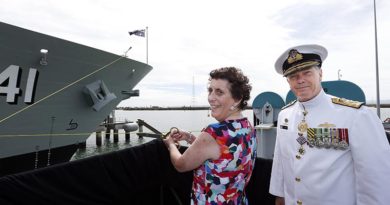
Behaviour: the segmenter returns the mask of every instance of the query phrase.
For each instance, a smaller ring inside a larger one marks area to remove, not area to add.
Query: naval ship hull
[[[79,143],[83,143],[113,109],[123,100],[138,94],[133,89],[147,73],[151,71],[152,67],[146,64],[129,59],[125,57],[36,32],[0,22],[0,146],[0,176],[68,161],[76,150]]]

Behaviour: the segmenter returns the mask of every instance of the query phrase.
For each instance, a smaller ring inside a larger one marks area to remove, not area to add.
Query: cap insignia
[[[303,58],[302,54],[297,51],[296,49],[293,49],[289,51],[289,56],[287,60],[289,64],[290,64],[303,59]]]

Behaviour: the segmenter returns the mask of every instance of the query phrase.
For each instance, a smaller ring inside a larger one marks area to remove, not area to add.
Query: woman
[[[169,151],[171,160],[175,168],[180,172],[194,170],[194,174],[191,195],[191,204],[248,204],[244,189],[250,179],[255,160],[257,143],[255,133],[248,119],[242,116],[242,112],[250,97],[251,86],[247,77],[243,75],[242,70],[232,67],[227,67],[214,70],[210,72],[208,91],[208,101],[210,105],[211,115],[219,122],[209,125],[203,129],[200,135],[196,137],[190,133],[182,130],[174,132],[164,141]],[[186,140],[190,145],[182,155],[178,150],[175,143],[181,140]]]

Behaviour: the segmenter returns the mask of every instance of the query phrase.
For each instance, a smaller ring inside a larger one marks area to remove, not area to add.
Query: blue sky
[[[207,95],[206,91],[208,74],[212,69],[228,66],[240,67],[250,79],[253,88],[251,102],[259,94],[266,91],[276,92],[284,98],[289,90],[286,80],[275,72],[274,67],[275,61],[281,53],[289,47],[301,44],[319,44],[328,48],[329,56],[323,64],[324,76],[323,80],[337,80],[339,70],[342,80],[349,80],[359,85],[365,93],[368,101],[374,101],[376,97],[374,22],[373,1],[367,0],[300,0],[259,1],[205,0],[189,1],[177,0],[137,0],[69,0],[65,1],[43,0],[39,1],[17,0],[0,0],[0,21],[51,35],[121,55],[131,46],[128,57],[142,62],[146,62],[146,43],[145,38],[127,35],[129,31],[148,27],[148,63],[155,68],[135,87],[140,90],[140,96],[123,101],[119,106],[162,106],[207,105]],[[390,1],[377,0],[378,52],[380,80],[380,94],[383,101],[390,102],[390,62],[386,60],[390,54]]]

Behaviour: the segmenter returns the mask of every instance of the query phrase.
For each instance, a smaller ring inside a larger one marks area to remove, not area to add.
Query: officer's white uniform
[[[325,205],[353,205],[357,204],[372,205],[390,204],[390,147],[385,134],[384,128],[379,119],[372,110],[364,106],[359,109],[333,103],[330,96],[322,92],[310,101],[301,103],[297,102],[281,111],[278,118],[277,138],[274,156],[270,188],[270,193],[277,196],[284,197],[286,205],[294,204]],[[349,138],[349,147],[344,150],[329,148],[309,147],[307,143],[303,145],[305,152],[301,156],[298,152],[300,145],[296,140],[298,136],[298,124],[303,120],[303,105],[307,111],[306,120],[309,128],[316,128],[326,125],[333,125],[337,128],[347,128]]]
[[[270,193],[277,196],[284,197],[286,205],[296,204],[319,205],[390,205],[390,146],[380,119],[376,116],[375,112],[364,106],[352,106],[359,104],[348,101],[343,101],[328,95],[323,90],[316,96],[307,102],[296,102],[287,106],[279,113],[276,142],[270,185]],[[301,45],[286,50],[278,59],[275,64],[276,72],[286,76],[313,66],[321,66],[327,55],[326,49],[318,45]],[[297,125],[308,125],[300,127],[300,132]],[[303,115],[305,109],[308,114]]]

